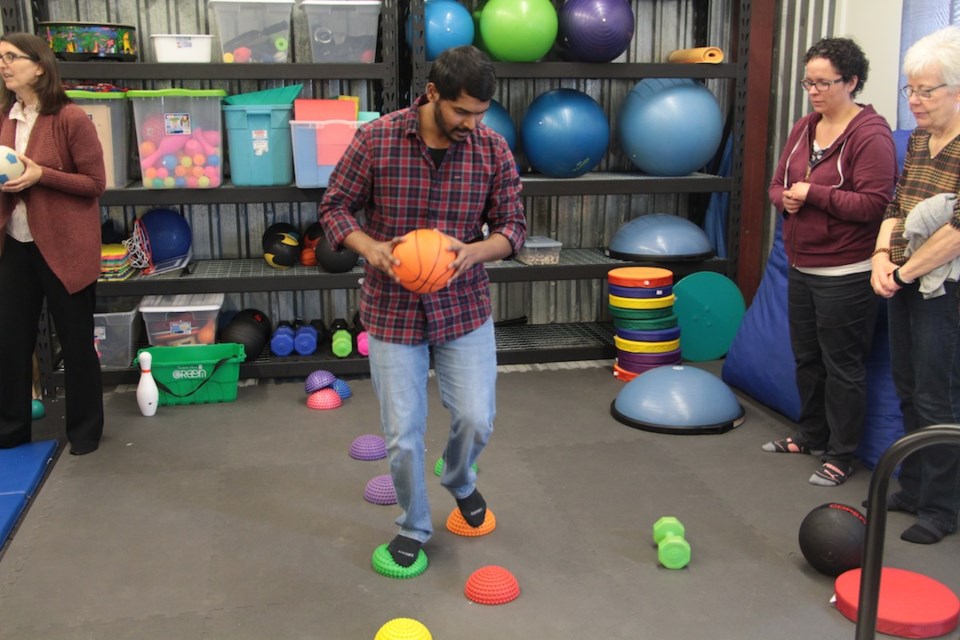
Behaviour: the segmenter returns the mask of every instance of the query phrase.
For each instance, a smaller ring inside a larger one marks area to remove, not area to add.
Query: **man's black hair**
[[[485,102],[491,100],[496,90],[496,77],[493,64],[487,55],[472,45],[466,45],[444,50],[433,63],[427,80],[436,86],[441,99],[454,100],[460,97],[461,91],[478,100]]]

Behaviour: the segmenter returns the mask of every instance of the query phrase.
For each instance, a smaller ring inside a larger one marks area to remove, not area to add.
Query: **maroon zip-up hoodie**
[[[889,124],[869,105],[865,105],[814,166],[808,167],[815,129],[822,116],[818,112],[801,117],[792,129],[768,189],[770,201],[783,213],[783,192],[796,182],[809,182],[810,186],[806,201],[796,214],[784,214],[783,239],[790,265],[798,267],[830,267],[854,263],[869,258],[873,250],[885,208],[893,195],[897,174],[896,153]]]

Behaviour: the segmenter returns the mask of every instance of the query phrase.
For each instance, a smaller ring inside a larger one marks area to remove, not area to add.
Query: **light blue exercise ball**
[[[516,153],[517,137],[517,132],[516,125],[509,113],[500,103],[495,100],[491,100],[489,109],[485,114],[482,121],[484,125],[491,128],[502,136],[506,141],[512,152]]]
[[[640,374],[624,385],[611,405],[611,413],[615,419],[628,426],[643,430],[663,433],[694,434],[723,433],[741,424],[746,413],[729,387],[718,377],[702,369],[680,365],[668,365],[655,368]]]
[[[705,166],[718,151],[723,136],[723,115],[717,99],[709,89],[692,79],[648,78],[639,82],[622,102],[618,116],[618,133],[621,146],[628,157],[643,172],[657,176],[678,176],[687,175]]]

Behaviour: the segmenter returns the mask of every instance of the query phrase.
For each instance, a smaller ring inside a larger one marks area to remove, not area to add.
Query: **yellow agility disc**
[[[609,305],[627,309],[658,309],[668,307],[673,305],[676,297],[671,293],[670,295],[656,298],[633,298],[611,295],[608,296]]]
[[[680,339],[665,341],[652,342],[628,340],[615,335],[614,340],[616,348],[620,350],[632,353],[663,353],[676,350],[680,348]]]

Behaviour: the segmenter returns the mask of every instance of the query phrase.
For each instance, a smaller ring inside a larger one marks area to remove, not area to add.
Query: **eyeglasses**
[[[800,80],[800,84],[804,90],[808,91],[815,86],[819,92],[827,92],[833,85],[844,82],[844,78],[839,78],[831,81],[822,80],[818,81],[814,81],[807,79]]]
[[[900,92],[903,97],[909,99],[914,96],[918,97],[919,99],[926,100],[931,99],[933,91],[948,86],[947,83],[945,83],[926,89],[915,89],[908,85],[901,87]]]
[[[19,59],[27,59],[37,61],[33,56],[9,52],[4,54],[0,55],[0,59],[5,65],[9,66],[15,61]]]

